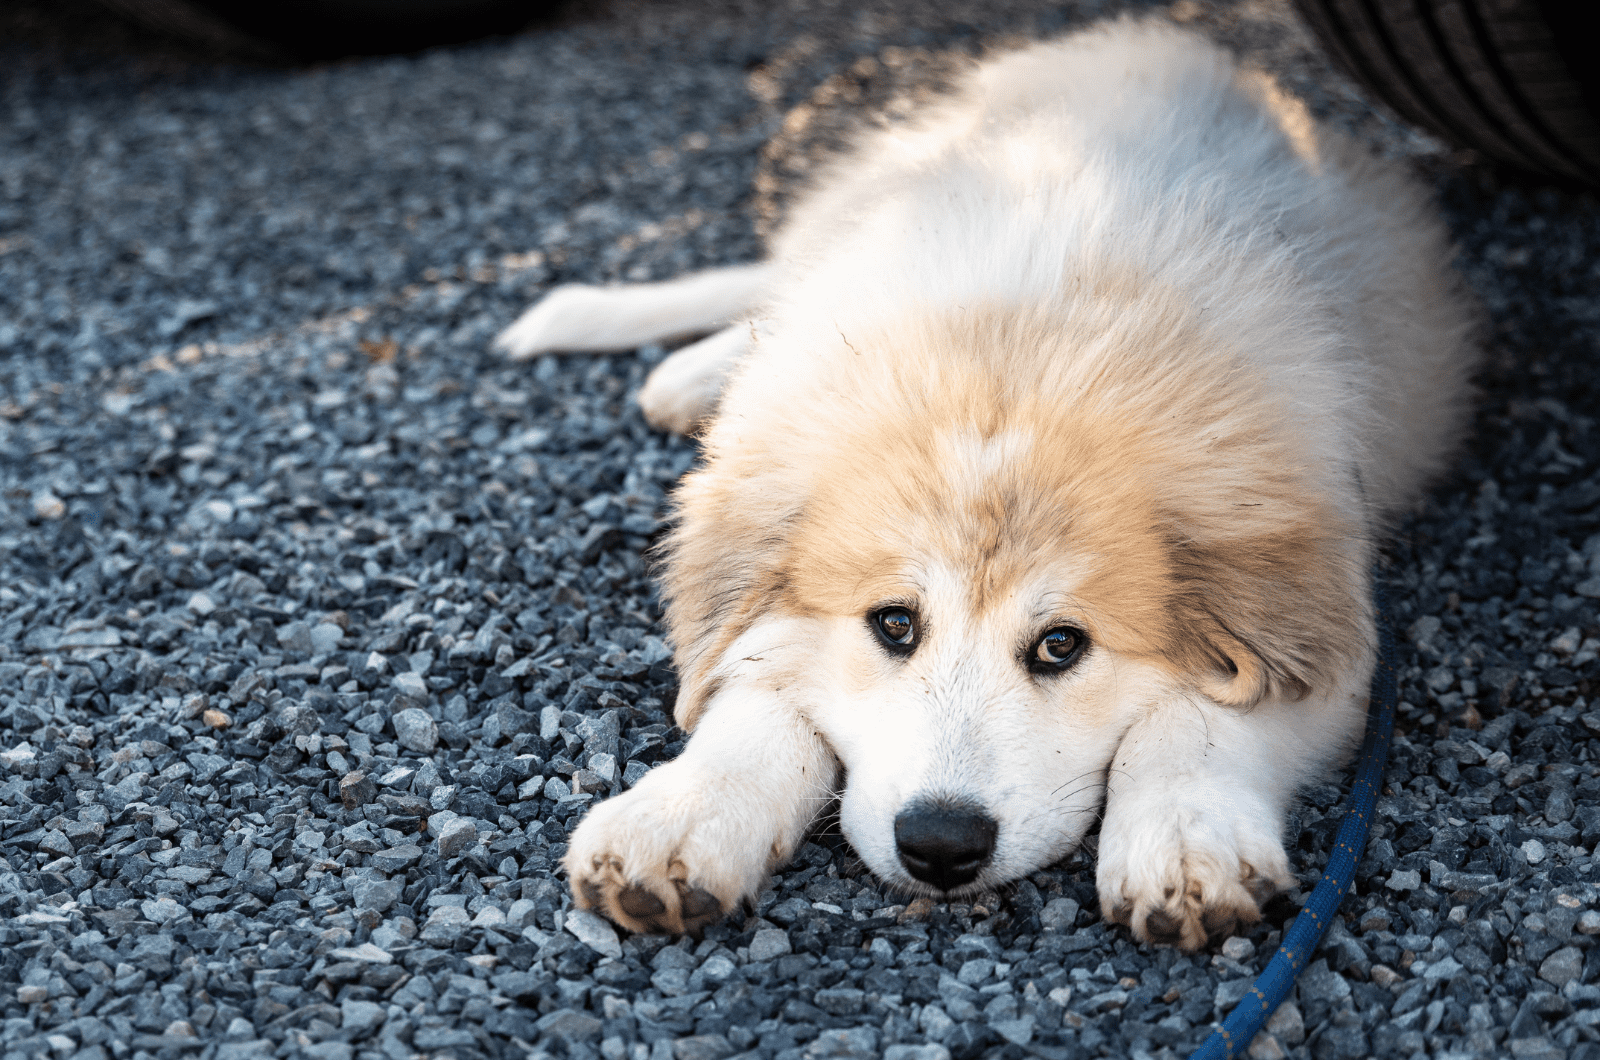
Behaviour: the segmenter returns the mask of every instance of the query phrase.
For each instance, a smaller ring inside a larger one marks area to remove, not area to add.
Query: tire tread
[[[1406,121],[1503,164],[1572,181],[1594,184],[1600,172],[1600,122],[1587,104],[1592,97],[1561,56],[1555,36],[1538,0],[1296,0],[1299,10],[1334,58],[1354,79]]]

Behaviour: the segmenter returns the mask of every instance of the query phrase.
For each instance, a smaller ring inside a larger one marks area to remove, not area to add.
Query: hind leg
[[[494,340],[493,347],[516,360],[525,360],[547,352],[603,352],[631,350],[641,345],[715,330],[761,307],[771,275],[771,266],[760,264],[711,270],[667,282],[610,287],[571,285],[555,288]]]
[[[687,434],[714,412],[728,374],[751,343],[751,328],[747,325],[735,325],[676,351],[651,372],[637,399],[648,422],[658,429]]]

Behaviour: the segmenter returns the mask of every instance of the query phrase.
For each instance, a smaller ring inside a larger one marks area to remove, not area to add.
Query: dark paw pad
[[[680,906],[685,932],[697,933],[723,915],[722,906],[715,896],[702,889],[684,889],[680,893]]]
[[[665,911],[665,904],[659,897],[644,888],[637,886],[631,886],[618,893],[618,904],[625,913],[641,920],[656,916]]]

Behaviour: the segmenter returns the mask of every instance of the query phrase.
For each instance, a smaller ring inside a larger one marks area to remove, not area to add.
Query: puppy
[[[680,684],[675,718],[693,736],[682,756],[588,813],[565,858],[577,902],[634,931],[694,931],[758,894],[834,796],[845,835],[872,871],[900,892],[945,896],[992,888],[1064,857],[1099,822],[1097,878],[1103,913],[1145,940],[1194,949],[1258,919],[1260,902],[1293,882],[1281,835],[1296,788],[1347,759],[1361,731],[1375,644],[1369,574],[1383,530],[1441,465],[1467,409],[1470,313],[1447,269],[1448,241],[1416,184],[1311,121],[1304,108],[1200,38],[1161,23],[1122,21],[978,65],[955,95],[911,124],[868,134],[814,185],[763,263],[648,286],[555,290],[498,340],[516,358],[551,350],[616,349],[731,324],[663,362],[639,396],[653,422],[678,431],[704,426],[705,464],[682,482],[664,555],[664,586]]]

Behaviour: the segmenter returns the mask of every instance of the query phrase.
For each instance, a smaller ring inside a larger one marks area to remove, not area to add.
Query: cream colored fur
[[[912,124],[870,134],[816,183],[762,265],[639,288],[556,290],[500,339],[511,353],[608,348],[734,324],[663,362],[640,395],[651,421],[680,430],[705,420],[706,463],[681,486],[663,574],[681,684],[676,716],[694,735],[684,756],[593,811],[574,835],[566,863],[579,901],[636,930],[691,930],[753,895],[793,849],[841,773],[843,830],[873,872],[908,892],[927,891],[897,854],[895,818],[919,797],[981,806],[998,827],[993,853],[966,890],[994,887],[1072,851],[1103,811],[1097,873],[1104,911],[1143,938],[1193,948],[1256,917],[1259,900],[1291,883],[1280,832],[1295,789],[1346,758],[1359,732],[1372,655],[1369,571],[1384,528],[1440,467],[1465,418],[1469,317],[1447,268],[1448,242],[1415,183],[1312,123],[1302,107],[1201,39],[1162,24],[1122,21],[978,65],[962,91]],[[1039,637],[1052,627],[1081,631],[1091,646],[1069,671],[1041,675],[1025,665]],[[886,651],[868,617],[891,604],[915,614],[920,638],[909,656]]]

